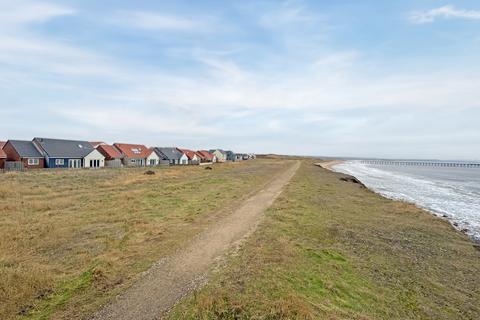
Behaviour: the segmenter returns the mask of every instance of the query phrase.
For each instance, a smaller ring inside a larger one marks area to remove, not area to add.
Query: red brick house
[[[43,156],[37,148],[32,141],[10,140],[5,143],[3,150],[7,156],[6,161],[9,162],[21,162],[24,168],[29,169],[37,169],[45,167],[45,161]]]
[[[6,142],[2,141],[0,141],[0,169],[4,169],[5,162],[7,157],[4,151],[3,152],[3,148]]]

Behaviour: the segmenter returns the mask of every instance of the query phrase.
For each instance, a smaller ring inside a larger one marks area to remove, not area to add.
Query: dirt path
[[[158,262],[135,284],[123,294],[107,305],[92,318],[96,320],[111,319],[121,320],[126,319],[140,320],[145,319],[160,319],[177,301],[203,283],[207,272],[214,264],[216,260],[222,257],[231,248],[254,231],[261,219],[265,210],[269,207],[280,194],[283,188],[293,176],[299,167],[301,162],[297,162],[277,176],[264,188],[255,195],[248,199],[237,209],[231,214],[215,223],[204,232],[193,240],[187,247],[174,255]]]

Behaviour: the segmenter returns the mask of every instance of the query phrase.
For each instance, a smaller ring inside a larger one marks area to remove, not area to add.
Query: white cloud
[[[109,63],[108,59],[88,49],[81,48],[66,40],[42,35],[34,30],[34,24],[46,23],[58,17],[73,15],[77,13],[75,9],[46,2],[22,1],[6,1],[0,0],[0,63],[3,64],[2,71],[5,75],[7,71],[12,78],[20,78],[20,74],[27,75],[26,80],[33,82],[36,75],[43,79],[45,75],[76,76],[95,76],[113,78],[121,77],[119,71]]]
[[[434,22],[438,18],[442,18],[449,19],[453,18],[473,20],[480,20],[480,10],[474,10],[458,9],[453,6],[449,5],[430,10],[430,11],[419,12],[419,11],[411,13],[409,18],[411,22],[418,23],[430,23]]]
[[[260,18],[260,24],[266,27],[273,28],[278,28],[284,26],[289,26],[297,24],[307,24],[318,21],[319,17],[315,15],[310,11],[303,5],[298,1],[284,1],[278,6],[273,9],[269,10],[264,14]]]
[[[71,8],[54,4],[42,2],[22,1],[18,1],[0,0],[0,25],[3,29],[7,27],[12,28],[23,24],[44,22],[56,17],[74,14],[75,10]]]
[[[137,28],[146,30],[161,31],[188,32],[206,32],[213,31],[214,29],[209,19],[205,17],[203,18],[195,18],[169,14],[156,12],[136,11],[118,11],[113,21],[115,24],[123,26]]]

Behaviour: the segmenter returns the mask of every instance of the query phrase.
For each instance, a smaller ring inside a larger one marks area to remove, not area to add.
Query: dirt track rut
[[[140,320],[161,319],[170,308],[180,299],[203,283],[205,276],[217,259],[219,259],[240,241],[254,231],[263,216],[264,211],[270,206],[281,193],[283,188],[290,180],[300,166],[300,162],[296,162],[277,176],[261,190],[256,194],[248,199],[228,216],[216,222],[205,231],[194,239],[188,246],[169,257],[161,260],[149,269],[142,278],[123,294],[119,296],[93,316],[91,320],[104,320],[109,319],[122,320],[131,319]]]

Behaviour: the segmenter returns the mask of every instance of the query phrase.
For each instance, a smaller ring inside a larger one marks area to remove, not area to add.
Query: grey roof
[[[174,160],[178,160],[182,157],[183,153],[178,150],[177,148],[171,147],[158,147],[154,148],[155,151],[159,156],[162,155],[166,158],[163,159]]]
[[[41,138],[35,138],[34,141],[41,147],[48,157],[53,158],[83,158],[93,151],[94,149],[90,143],[86,141],[66,140],[55,139]]]
[[[32,142],[33,141],[13,140],[9,140],[8,142],[12,145],[21,158],[43,158],[42,154],[39,151]]]

